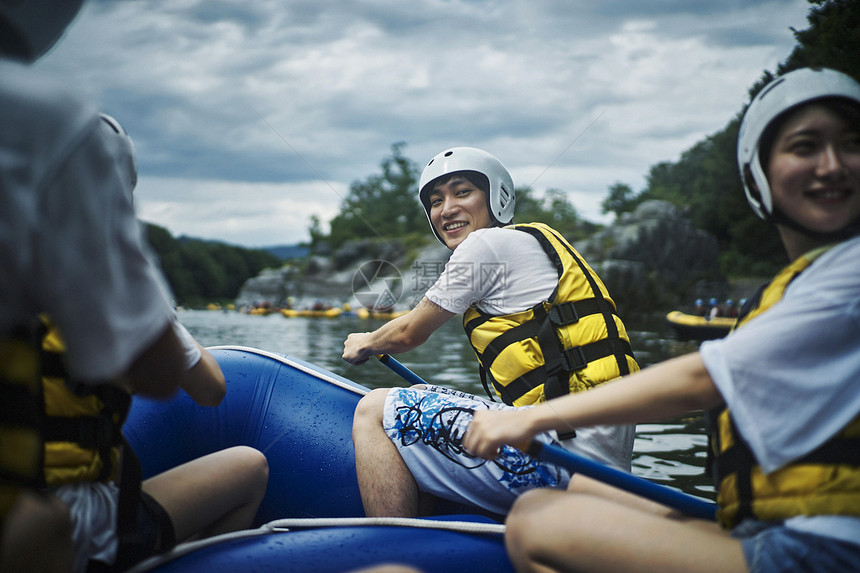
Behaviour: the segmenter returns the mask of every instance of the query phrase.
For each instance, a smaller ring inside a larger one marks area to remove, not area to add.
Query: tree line
[[[160,263],[161,268],[172,290],[177,305],[202,306],[211,302],[231,302],[236,298],[241,287],[247,279],[257,275],[265,268],[279,267],[282,263],[280,258],[265,250],[245,248],[224,243],[183,237],[174,238],[167,229],[147,222],[145,228],[149,242]]]
[[[678,162],[660,162],[650,169],[644,189],[637,193],[623,183],[613,185],[603,203],[604,212],[624,213],[632,210],[645,199],[662,199],[687,209],[694,224],[717,237],[721,255],[721,267],[724,275],[771,275],[784,265],[787,259],[778,236],[773,226],[757,218],[747,204],[741,183],[736,160],[736,141],[744,108],[720,131],[707,137],[682,154]],[[750,99],[775,76],[803,67],[828,67],[847,73],[860,81],[860,2],[853,0],[809,0],[811,7],[808,15],[809,29],[793,30],[797,44],[786,60],[778,66],[775,74],[765,71],[762,76],[749,90]]]

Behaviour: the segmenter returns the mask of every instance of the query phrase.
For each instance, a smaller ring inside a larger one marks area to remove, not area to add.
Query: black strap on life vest
[[[492,395],[486,380],[491,381],[504,402],[509,404],[532,389],[544,383],[547,398],[560,396],[569,392],[569,373],[585,368],[591,362],[620,352],[633,356],[629,342],[620,338],[599,340],[585,345],[563,348],[556,332],[555,328],[575,323],[584,316],[615,311],[606,299],[587,299],[582,301],[564,303],[551,308],[548,313],[540,303],[533,308],[535,318],[505,332],[491,342],[480,356],[482,380],[488,393]],[[505,348],[517,341],[536,338],[544,354],[545,364],[526,373],[504,386],[494,380],[491,373],[493,364]],[[491,317],[482,315],[466,324],[468,333]],[[563,386],[556,382],[559,378],[563,379]]]
[[[602,291],[584,262],[557,232],[549,230],[576,262],[595,296],[591,298],[575,301],[567,301],[551,306],[547,312],[542,302],[531,308],[534,318],[505,332],[491,342],[479,356],[481,381],[490,398],[494,399],[490,384],[494,386],[505,403],[511,405],[516,399],[543,383],[546,398],[555,398],[569,393],[570,387],[569,381],[570,373],[586,367],[588,363],[609,356],[614,356],[621,375],[630,374],[626,356],[634,356],[629,342],[621,338],[614,317],[617,313],[615,307],[602,295]],[[528,372],[504,386],[494,380],[491,372],[492,364],[505,348],[514,343],[534,337],[540,346],[545,360],[545,365]],[[603,315],[607,330],[607,338],[586,345],[564,348],[556,332],[558,328],[574,324],[583,318],[595,314]],[[556,268],[560,280],[564,272],[564,266],[555,248],[547,237],[537,228],[526,226],[514,226],[518,230],[526,232],[536,238]],[[465,325],[467,335],[471,341],[472,331],[494,316],[481,313]],[[558,289],[557,285],[548,299],[551,305],[557,296]]]
[[[604,298],[600,287],[584,261],[573,249],[564,237],[551,228],[550,232],[565,249],[578,266],[588,282],[595,298],[602,300],[607,304],[603,307],[602,312],[607,331],[607,340],[617,339],[622,342],[627,342],[622,340],[613,316],[616,312],[614,307]],[[626,375],[630,373],[626,355],[634,356],[628,342],[624,344],[613,344],[614,354],[620,375]],[[521,229],[529,232],[538,239],[543,246],[545,251],[551,256],[559,270],[559,278],[563,270],[563,266],[557,253],[547,237],[536,229],[527,227]],[[559,380],[563,387],[563,394],[568,392],[568,380]]]
[[[756,459],[750,447],[738,431],[733,418],[729,415],[730,427],[733,438],[733,444],[723,452],[719,440],[719,432],[715,431],[713,474],[717,486],[730,475],[736,474],[735,480],[739,505],[735,523],[739,522],[746,518],[754,517],[752,507],[753,495],[752,473],[757,464]],[[831,465],[848,465],[860,468],[860,437],[849,437],[840,433],[804,456],[791,463],[798,465],[822,464]]]
[[[101,481],[109,479],[113,471],[111,449],[123,445],[122,427],[131,404],[131,398],[128,393],[111,384],[76,381],[69,374],[65,367],[61,353],[46,350],[40,342],[39,347],[39,358],[42,377],[60,378],[68,390],[79,397],[94,396],[103,404],[100,414],[91,416],[59,417],[45,414],[43,433],[46,441],[66,441],[76,443],[84,448],[97,450],[102,462],[102,469],[97,479]],[[38,331],[40,341],[49,334],[49,325],[43,319]]]
[[[0,457],[0,485],[4,486],[3,499],[0,499],[0,530],[5,516],[13,505],[18,491],[26,489],[37,490],[45,486],[43,469],[44,451],[41,435],[42,409],[42,397],[40,391],[37,356],[35,352],[35,336],[31,330],[22,327],[15,329],[4,338],[0,339],[0,432],[12,432],[29,434],[33,439],[16,445],[22,447],[29,445],[29,450],[18,452],[19,456]]]

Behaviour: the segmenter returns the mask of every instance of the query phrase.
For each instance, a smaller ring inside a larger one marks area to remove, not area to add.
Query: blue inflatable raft
[[[300,360],[240,346],[210,348],[227,378],[227,398],[216,408],[200,408],[183,392],[167,403],[136,398],[125,426],[125,436],[140,458],[145,478],[205,454],[235,445],[249,445],[265,453],[271,477],[253,529],[177,546],[172,552],[140,563],[133,571],[261,572],[266,571],[351,571],[376,565],[394,563],[409,565],[423,571],[513,571],[503,544],[503,525],[475,508],[451,504],[439,507],[440,517],[410,520],[365,518],[356,481],[351,431],[354,408],[367,389],[331,372]]]

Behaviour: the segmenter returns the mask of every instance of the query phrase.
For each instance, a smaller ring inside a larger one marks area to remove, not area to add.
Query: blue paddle
[[[414,385],[415,384],[426,384],[426,382],[413,372],[391,356],[386,354],[376,355],[380,362],[388,367],[407,381]]]
[[[716,504],[708,502],[696,497],[649,481],[645,479],[610,467],[569,451],[559,446],[532,441],[528,449],[528,453],[545,461],[592,478],[675,509],[691,517],[715,521]],[[380,361],[402,377],[413,384],[426,384],[422,379],[395,359],[388,355],[377,355]]]
[[[600,481],[607,484],[673,508],[690,517],[714,521],[717,505],[694,496],[654,483],[648,480],[604,465],[555,445],[541,443],[535,440],[531,442],[527,451],[531,455],[545,461]]]

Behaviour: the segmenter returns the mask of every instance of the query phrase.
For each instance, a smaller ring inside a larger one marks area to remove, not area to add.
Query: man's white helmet
[[[749,203],[756,214],[763,219],[768,219],[773,213],[773,204],[771,192],[759,154],[762,136],[774,120],[791,109],[818,99],[837,97],[846,98],[860,104],[860,84],[848,75],[826,68],[803,68],[788,73],[775,79],[762,89],[751,102],[743,118],[738,135],[737,157],[746,196]],[[752,188],[745,174],[747,167],[759,192]]]
[[[500,160],[488,152],[472,147],[454,147],[440,153],[431,159],[422,172],[419,182],[419,200],[423,206],[432,230],[439,241],[446,244],[433,225],[430,216],[429,194],[438,178],[462,171],[476,172],[486,177],[488,185],[487,204],[490,217],[496,225],[505,225],[512,221],[516,202],[514,186],[511,176]]]
[[[50,49],[62,35],[67,27],[75,17],[83,4],[84,0],[0,0],[0,29],[3,33],[3,51],[29,62],[33,62]]]

